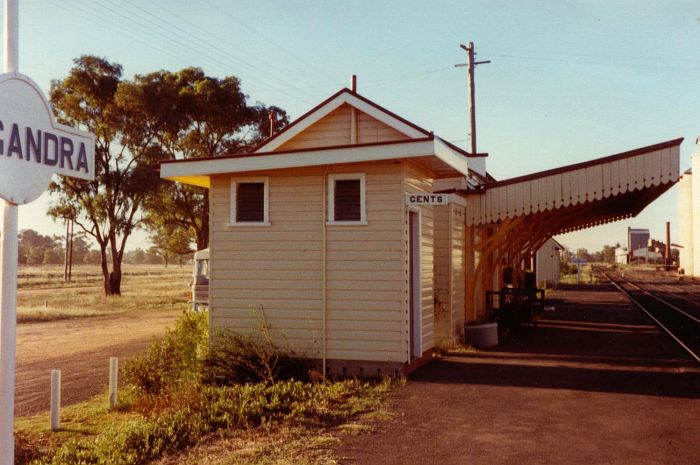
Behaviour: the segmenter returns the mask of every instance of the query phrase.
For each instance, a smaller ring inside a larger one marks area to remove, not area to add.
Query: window
[[[363,173],[356,174],[342,174],[330,175],[328,179],[328,222],[331,224],[366,224],[365,199],[365,177]]]
[[[231,180],[231,225],[249,225],[253,226],[260,225],[269,225],[269,190],[267,178],[243,178]]]

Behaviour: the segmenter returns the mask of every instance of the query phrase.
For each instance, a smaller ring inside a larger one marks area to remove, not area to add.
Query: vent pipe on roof
[[[350,125],[350,144],[354,145],[358,143],[359,135],[358,113],[354,106],[351,106]],[[351,90],[354,94],[357,89],[357,77],[354,73],[351,77]]]
[[[274,112],[272,109],[268,114],[270,128],[269,129],[269,137],[272,138],[274,134]]]

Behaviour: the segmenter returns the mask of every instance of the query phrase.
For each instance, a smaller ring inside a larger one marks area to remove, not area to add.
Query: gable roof
[[[275,150],[344,104],[347,104],[372,117],[412,139],[431,137],[432,133],[405,119],[351,90],[347,88],[343,88],[298,118],[284,129],[262,143],[252,153],[270,152]]]
[[[284,129],[255,148],[252,152],[208,158],[170,160],[161,162],[160,167],[161,178],[209,188],[211,176],[223,174],[364,162],[394,159],[412,159],[432,170],[437,178],[470,177],[486,182],[488,178],[485,169],[485,153],[472,154],[448,142],[349,89],[343,88],[297,119]],[[391,140],[361,143],[290,148],[286,143],[343,105],[348,105],[406,136],[406,140]]]

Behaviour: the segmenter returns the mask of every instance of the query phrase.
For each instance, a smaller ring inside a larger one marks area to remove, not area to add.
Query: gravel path
[[[163,334],[166,327],[172,327],[180,312],[172,311],[118,314],[107,316],[62,320],[51,322],[20,324],[17,328],[17,354],[15,412],[17,416],[29,415],[49,410],[50,372],[53,368],[62,370],[62,405],[67,405],[85,400],[105,390],[108,383],[108,373],[109,357],[116,356],[120,358],[120,365],[125,359],[141,353],[153,339]]]

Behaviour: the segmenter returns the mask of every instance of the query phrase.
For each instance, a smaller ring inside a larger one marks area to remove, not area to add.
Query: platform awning
[[[467,226],[494,224],[527,218],[530,227],[538,222],[540,232],[549,237],[553,235],[598,225],[636,215],[675,183],[679,178],[679,155],[682,138],[626,152],[581,163],[488,184],[480,190],[459,192],[466,198]]]

